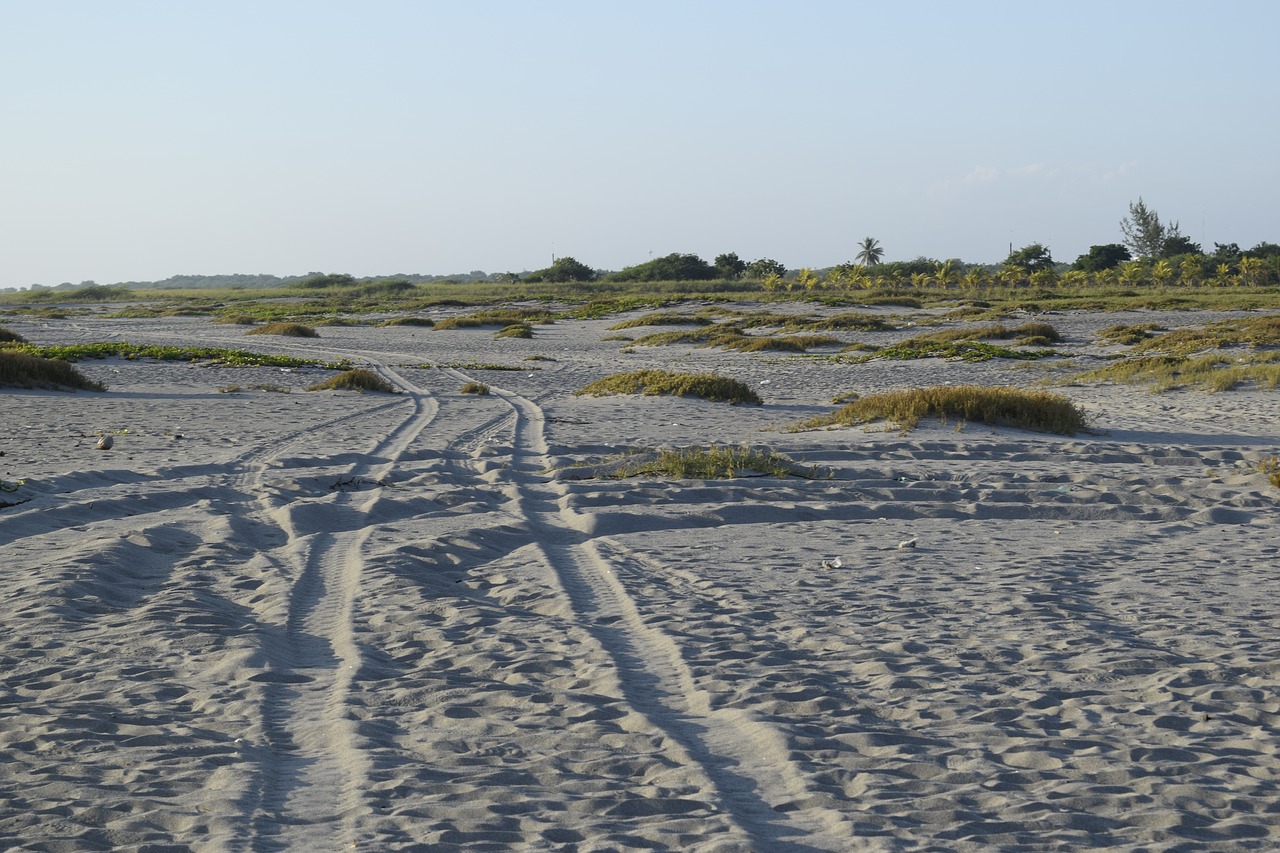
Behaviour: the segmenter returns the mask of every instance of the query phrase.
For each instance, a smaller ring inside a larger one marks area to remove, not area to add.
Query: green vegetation
[[[468,382],[461,387],[460,392],[465,394],[484,395],[490,394],[491,390],[490,386],[484,383],[478,382]]]
[[[435,321],[429,318],[409,316],[411,317],[400,317],[388,319],[377,325],[387,327],[402,326],[423,327],[428,328],[436,326]]]
[[[662,370],[644,370],[635,372],[611,375],[577,390],[574,395],[595,396],[643,394],[652,395],[693,396],[717,402],[761,404],[761,399],[753,390],[739,381],[713,374],[676,373]]]
[[[517,324],[544,324],[554,322],[558,315],[544,309],[511,308],[478,312],[467,316],[445,318],[435,322],[435,330],[445,330],[488,327],[492,326],[505,327]]]
[[[650,326],[689,325],[705,326],[713,323],[712,318],[698,314],[693,315],[670,312],[654,312],[609,326],[608,331],[618,331],[631,328]]]
[[[924,342],[912,344],[906,342],[873,350],[869,353],[852,359],[853,363],[862,363],[877,359],[908,360],[927,358],[938,358],[970,362],[981,362],[996,358],[1020,360],[1033,360],[1061,355],[1052,349],[1027,350],[1016,350],[982,342],[958,341],[954,342]],[[855,344],[845,348],[850,352],[865,349],[865,345]]]
[[[944,329],[915,336],[900,342],[897,346],[909,348],[920,348],[931,344],[961,341],[978,341],[988,339],[1016,339],[1013,345],[1027,345],[1023,342],[1030,342],[1034,345],[1062,341],[1061,335],[1049,323],[1035,322],[1012,328],[1001,325],[991,325],[968,328],[956,328]]]
[[[295,337],[305,337],[310,338],[319,337],[318,333],[313,327],[291,322],[272,322],[260,327],[254,328],[245,333],[249,335],[277,335]]]
[[[1087,419],[1084,413],[1065,397],[1047,392],[967,385],[963,386],[938,386],[868,395],[851,401],[833,413],[795,424],[794,431],[834,426],[846,426],[888,419],[906,431],[915,427],[924,416],[934,415],[944,422],[949,418],[1069,435],[1087,429]]]
[[[11,343],[26,343],[26,339],[20,335],[4,327],[0,327],[0,345]]]
[[[1125,384],[1148,384],[1153,394],[1187,387],[1216,392],[1227,391],[1249,385],[1266,390],[1274,390],[1280,383],[1280,352],[1267,352],[1248,358],[1217,354],[1195,357],[1176,355],[1162,355],[1128,358],[1116,361],[1104,367],[1078,374],[1071,378],[1071,382],[1111,382]]]
[[[504,327],[495,334],[495,338],[511,338],[530,339],[534,337],[533,327],[526,322],[519,322]]]
[[[326,363],[313,359],[304,359],[290,356],[254,353],[247,351],[208,347],[185,347],[131,344],[126,342],[113,341],[83,344],[37,346],[29,344],[20,344],[13,347],[30,355],[72,362],[90,358],[101,359],[115,356],[128,359],[147,358],[170,361],[203,361],[232,366],[258,366],[283,367],[321,366],[332,369],[344,369],[347,365],[343,363]]]
[[[307,387],[306,391],[339,390],[351,390],[363,393],[370,391],[384,393],[398,393],[397,389],[384,378],[372,370],[358,368],[345,371],[330,378]]]
[[[1134,349],[1136,353],[1154,351],[1185,355],[1212,349],[1220,349],[1232,346],[1280,347],[1280,316],[1271,315],[1256,317],[1222,320],[1201,328],[1174,330],[1140,341]]]
[[[1097,337],[1100,343],[1115,345],[1132,345],[1152,337],[1154,332],[1162,329],[1157,323],[1143,323],[1141,324],[1123,324],[1107,327],[1098,332]]]
[[[214,322],[220,324],[253,326],[258,321],[253,317],[246,314],[228,314],[216,318]]]
[[[222,393],[237,393],[243,390],[259,390],[268,392],[283,393],[291,393],[291,389],[287,387],[268,383],[253,384],[255,385],[243,386],[234,384],[217,389]]]
[[[16,347],[0,347],[0,387],[38,388],[55,390],[76,389],[104,391],[106,387],[85,377],[74,367],[65,360],[40,357],[23,351]]]
[[[784,455],[765,449],[722,447],[713,446],[708,448],[662,449],[655,454],[627,457],[609,473],[610,478],[621,479],[637,477],[663,477],[675,479],[726,479],[761,476],[816,478],[820,475],[816,467],[802,467]]]
[[[1273,456],[1263,460],[1259,464],[1259,470],[1268,480],[1272,486],[1280,488],[1280,456]]]

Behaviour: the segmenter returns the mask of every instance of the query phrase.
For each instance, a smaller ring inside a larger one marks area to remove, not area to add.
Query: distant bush
[[[810,419],[794,426],[795,431],[837,425],[863,424],[879,420],[890,420],[905,429],[914,428],[925,415],[933,415],[945,422],[949,417],[1045,432],[1072,435],[1087,428],[1087,417],[1066,397],[1048,392],[967,385],[963,386],[937,386],[876,394],[856,399],[831,414]]]
[[[63,389],[80,389],[96,391],[104,391],[106,387],[83,376],[76,368],[66,361],[35,356],[8,347],[0,347],[0,387],[41,388],[58,390]]]
[[[288,322],[273,322],[246,332],[247,335],[275,335],[313,338],[320,336],[314,328],[301,324]]]
[[[644,370],[630,373],[611,375],[577,390],[574,395],[597,396],[636,394],[655,395],[694,396],[717,402],[761,404],[761,399],[752,389],[739,381],[713,374],[676,373],[659,370]]]
[[[345,371],[326,380],[319,382],[307,387],[306,391],[337,390],[353,390],[362,393],[369,391],[385,393],[397,393],[397,389],[381,376],[375,372],[367,369],[358,368]]]

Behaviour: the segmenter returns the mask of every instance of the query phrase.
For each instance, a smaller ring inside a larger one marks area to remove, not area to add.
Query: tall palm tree
[[[870,237],[866,237],[860,244],[860,251],[855,258],[865,266],[874,266],[880,262],[884,254],[883,248],[879,245],[879,241]]]

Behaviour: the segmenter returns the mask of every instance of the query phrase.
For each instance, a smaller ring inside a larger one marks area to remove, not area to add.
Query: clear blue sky
[[[1280,2],[1107,1],[935,2],[489,0],[217,0],[0,0],[0,286],[160,279],[176,274],[346,272],[361,275],[535,270],[566,254],[597,268],[615,269],[675,251],[774,258],[790,268],[827,266],[852,259],[863,236],[879,238],[890,261],[928,256],[996,263],[1014,246],[1041,241],[1057,260],[1073,260],[1092,244],[1120,242],[1118,223],[1138,196],[1197,242],[1280,242]]]

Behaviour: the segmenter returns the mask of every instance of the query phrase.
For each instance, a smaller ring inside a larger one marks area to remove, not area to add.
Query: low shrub
[[[487,384],[478,382],[468,382],[461,387],[460,391],[465,394],[486,395],[490,394],[491,389]]]
[[[345,371],[330,378],[307,387],[306,391],[339,390],[352,390],[362,393],[369,391],[384,393],[398,393],[397,389],[383,377],[371,370],[360,368]]]
[[[4,327],[0,327],[0,344],[11,343],[26,343],[26,339],[20,335]]]
[[[273,322],[247,331],[246,335],[275,335],[312,338],[319,337],[318,333],[313,327],[291,322]]]
[[[589,384],[575,392],[575,395],[588,396],[627,395],[633,394],[687,396],[694,396],[717,402],[761,404],[761,399],[752,389],[739,381],[713,374],[676,373],[662,370],[644,370],[623,374],[615,374]]]
[[[832,413],[807,420],[794,426],[793,431],[841,425],[845,426],[887,420],[897,423],[903,430],[915,427],[924,416],[934,415],[944,422],[951,417],[990,424],[1069,435],[1086,430],[1088,425],[1086,415],[1065,397],[1047,392],[998,387],[966,386],[937,386],[869,395],[852,401]]]

